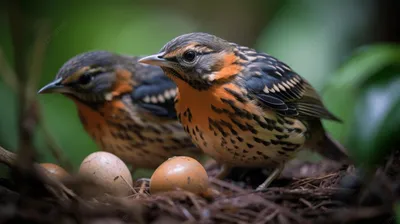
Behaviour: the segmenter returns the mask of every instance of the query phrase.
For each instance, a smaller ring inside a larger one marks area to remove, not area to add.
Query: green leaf
[[[331,77],[330,85],[342,87],[348,87],[357,88],[361,85],[367,80],[389,65],[399,63],[400,61],[400,46],[394,45],[384,44],[386,45],[376,45],[363,47],[356,51],[354,55],[338,70],[337,74]]]
[[[355,109],[353,128],[350,135],[350,147],[353,158],[358,164],[366,168],[372,168],[380,162],[394,148],[393,146],[400,132],[400,96],[399,92],[400,86],[400,66],[397,71],[393,73],[393,69],[386,69],[378,73],[375,77],[368,81],[365,87],[363,88]]]
[[[360,90],[364,83],[383,69],[389,65],[399,63],[400,61],[400,46],[394,45],[374,45],[361,48],[352,55],[346,63],[342,65],[340,69],[331,77],[323,92],[324,101],[328,109],[334,114],[343,120],[343,123],[324,121],[324,124],[328,131],[337,139],[342,142],[348,142],[350,133],[353,128],[352,125],[353,113],[358,97],[361,93]]]

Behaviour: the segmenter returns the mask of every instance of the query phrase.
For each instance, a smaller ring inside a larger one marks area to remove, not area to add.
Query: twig
[[[234,185],[218,179],[213,177],[210,177],[209,179],[210,183],[212,183],[216,185],[221,186],[221,187],[226,188],[233,191],[241,193],[246,193],[247,191],[241,188]]]
[[[307,207],[312,208],[313,208],[313,206],[310,202],[303,198],[299,198],[299,201],[306,205]]]
[[[194,222],[197,220],[194,217],[185,207],[181,206],[177,206],[181,211],[182,213],[189,222]]]
[[[63,191],[65,194],[67,196],[75,198],[76,196],[72,191],[68,189],[61,183],[53,177],[50,176],[45,174],[44,168],[37,164],[33,164],[35,169],[34,173],[38,176],[40,180],[41,180],[46,184],[56,188]],[[13,168],[17,168],[19,163],[18,161],[19,157],[14,153],[7,150],[0,146],[0,163],[2,163],[8,165],[8,166]],[[58,196],[56,193],[55,194]]]
[[[33,110],[35,106],[31,104],[27,100],[28,89],[27,86],[28,82],[27,61],[27,56],[26,52],[29,48],[29,44],[27,40],[27,36],[26,32],[27,28],[26,20],[23,14],[20,0],[9,0],[9,11],[8,13],[11,30],[12,41],[14,49],[14,69],[18,84],[19,83],[17,92],[19,105],[18,114],[18,119],[19,129],[18,127],[19,140],[18,155],[22,158],[18,160],[20,167],[28,169],[34,159],[35,155],[33,147],[33,134],[37,121],[35,111]]]
[[[261,214],[260,212],[260,217],[258,217],[256,222],[254,223],[267,223],[273,219],[279,214],[279,210],[275,210],[271,213],[268,215],[267,215],[266,211],[267,212],[271,209],[264,209],[264,210]],[[267,216],[265,216],[266,214]]]
[[[17,155],[7,150],[0,146],[0,163],[1,163],[5,164],[10,167],[14,167],[16,165],[17,161]]]
[[[293,213],[286,208],[283,207],[273,202],[267,200],[261,197],[259,197],[263,200],[263,204],[267,207],[274,208],[272,209],[279,210],[280,214],[280,215],[284,215],[290,218],[299,222],[300,223],[309,223],[308,221],[304,219],[300,216],[294,213]]]
[[[194,206],[197,212],[201,218],[202,220],[203,218],[202,209],[200,205],[196,199],[193,193],[189,192],[184,191],[186,192],[184,192],[190,200]]]
[[[57,160],[60,165],[68,171],[72,171],[72,164],[65,158],[61,152],[62,151],[53,138],[44,122],[44,120],[39,109],[36,97],[36,93],[38,81],[42,73],[42,67],[44,58],[44,54],[49,41],[44,41],[45,39],[49,39],[49,24],[45,21],[38,24],[39,29],[37,31],[32,54],[29,72],[30,76],[23,76],[18,74],[18,79],[24,78],[25,85],[21,86],[18,86],[16,75],[12,68],[7,63],[0,48],[0,69],[2,69],[1,73],[6,83],[19,95],[20,99],[24,96],[24,100],[25,104],[30,110],[23,112],[25,115],[24,124],[26,123],[30,124],[30,129],[23,132],[32,132],[38,123],[40,123],[44,133],[45,140],[53,157]],[[20,66],[25,66],[25,62],[21,62]],[[23,138],[19,140],[29,141],[29,139]],[[26,72],[19,69],[19,73]],[[25,106],[21,104],[21,110]],[[32,144],[29,145],[33,148]]]
[[[134,194],[137,194],[138,193],[133,187],[130,183],[127,182],[125,178],[121,175],[118,176],[128,185],[128,186]]]

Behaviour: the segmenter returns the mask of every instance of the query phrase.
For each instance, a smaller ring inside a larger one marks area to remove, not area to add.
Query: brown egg
[[[44,168],[50,176],[52,176],[58,179],[62,179],[68,176],[70,174],[61,167],[55,164],[49,163],[41,163],[40,166]]]
[[[150,191],[152,194],[160,192],[182,189],[189,191],[193,193],[200,194],[206,192],[208,188],[208,176],[203,166],[199,162],[192,158],[183,156],[177,156],[169,159],[160,165],[154,172],[151,178],[150,185]]]
[[[133,182],[131,174],[128,168],[122,160],[113,154],[102,151],[98,151],[100,152],[95,152],[86,157],[81,164],[79,171],[79,174],[88,177],[97,184],[96,189],[92,189],[86,190],[83,194],[88,197],[102,195],[106,193],[111,195],[118,196],[127,196],[132,193],[131,188]]]

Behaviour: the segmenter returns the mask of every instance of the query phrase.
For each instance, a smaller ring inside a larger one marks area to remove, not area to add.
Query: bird
[[[62,65],[53,81],[46,85],[38,91],[39,94],[52,93],[60,93],[71,99],[75,103],[81,123],[86,131],[96,143],[99,149],[113,153],[127,163],[132,165],[132,169],[139,168],[154,169],[170,157],[181,155],[191,156],[197,158],[203,154],[192,142],[190,137],[184,130],[182,126],[178,121],[174,105],[174,99],[177,93],[175,83],[163,73],[159,67],[137,63],[140,57],[117,54],[107,51],[98,50],[81,53],[71,58]]]
[[[271,182],[279,176],[286,162],[294,158],[296,153],[301,149],[306,148],[316,151],[333,160],[345,162],[349,160],[346,149],[330,136],[322,127],[321,119],[339,121],[341,120],[327,110],[317,92],[310,83],[294,71],[287,64],[268,54],[226,40],[211,34],[199,32],[180,35],[166,43],[158,53],[142,58],[138,62],[151,65],[160,66],[168,77],[172,79],[177,85],[178,89],[175,106],[179,120],[196,145],[223,166],[217,178],[225,178],[233,167],[270,168],[272,173],[256,190],[266,189]]]

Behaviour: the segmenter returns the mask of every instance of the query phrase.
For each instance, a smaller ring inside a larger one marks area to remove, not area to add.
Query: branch
[[[10,167],[14,167],[16,165],[17,159],[17,155],[7,150],[6,150],[0,146],[0,163],[6,164],[6,165]]]
[[[9,19],[12,32],[12,36],[14,48],[14,54],[15,66],[14,71],[8,66],[0,66],[4,69],[3,75],[5,80],[9,84],[19,97],[19,113],[18,118],[19,122],[19,155],[24,157],[21,161],[22,165],[30,163],[34,160],[35,150],[33,143],[33,134],[39,123],[43,128],[46,142],[49,147],[51,153],[60,164],[70,171],[72,166],[63,156],[58,146],[44,124],[43,119],[39,110],[39,103],[36,98],[36,93],[38,82],[42,73],[42,68],[46,49],[50,39],[50,24],[46,21],[42,21],[37,24],[38,28],[35,37],[29,63],[29,65],[26,60],[28,55],[27,46],[23,47],[26,43],[23,38],[26,36],[25,31],[23,14],[18,1],[10,2]],[[4,61],[0,50],[0,65],[7,65],[5,59]],[[29,67],[29,72],[26,68]]]
[[[26,57],[27,57],[26,50],[30,48],[27,39],[28,36],[26,32],[27,28],[26,20],[23,14],[20,0],[9,0],[9,19],[11,30],[12,41],[14,53],[14,70],[19,84],[17,90],[19,106],[18,111],[18,122],[19,126],[18,130],[19,138],[19,145],[18,150],[20,158],[19,162],[22,169],[24,167],[28,169],[34,158],[35,154],[33,146],[33,133],[37,123],[34,105],[30,105],[27,99],[27,89],[28,77]]]
[[[55,178],[50,175],[45,175],[45,171],[43,167],[42,167],[38,164],[34,163],[33,166],[35,170],[32,173],[36,175],[43,183],[47,184],[52,187],[62,191],[65,195],[65,196],[75,198],[76,196],[72,191],[67,188],[59,181]],[[12,168],[15,168],[19,166],[18,158],[19,158],[16,154],[12,152],[7,150],[0,146],[0,163],[6,164],[8,166]]]

